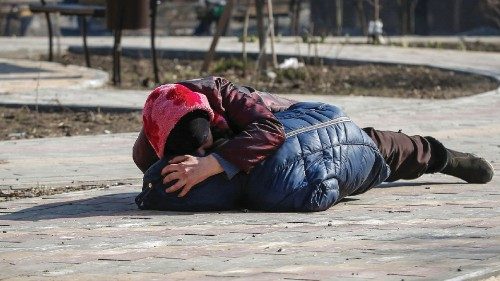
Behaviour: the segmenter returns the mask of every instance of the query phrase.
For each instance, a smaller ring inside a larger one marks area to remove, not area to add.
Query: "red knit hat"
[[[163,157],[165,147],[165,143],[169,135],[172,130],[182,117],[191,112],[197,110],[203,110],[207,112],[211,123],[213,123],[214,117],[214,113],[205,95],[195,92],[180,84],[167,84],[158,87],[151,92],[145,103],[143,111],[143,121],[144,131],[149,141],[159,158]]]

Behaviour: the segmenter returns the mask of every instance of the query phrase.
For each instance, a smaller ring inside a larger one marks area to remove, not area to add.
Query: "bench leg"
[[[49,56],[48,60],[51,61],[53,61],[53,31],[52,27],[51,18],[49,13],[45,13],[46,20],[47,22],[48,30],[49,48]]]
[[[87,21],[86,16],[80,16],[80,17],[82,20],[82,33],[84,50],[86,65],[89,69],[91,66],[88,47],[87,42]]]
[[[122,32],[121,28],[117,30],[115,30],[114,38],[113,57],[113,84],[116,85],[120,85],[121,83],[120,63],[121,55],[121,38]]]
[[[53,36],[52,25],[50,15],[50,13],[46,12],[45,15],[47,23],[48,30],[49,44],[49,61],[53,61]],[[47,5],[46,4],[45,0],[41,0],[41,4],[43,5]]]
[[[150,22],[151,34],[150,33],[151,38],[151,49],[153,64],[154,76],[155,82],[157,85],[160,81],[159,77],[159,73],[156,54],[155,40],[156,24],[157,2],[157,0],[150,0],[151,24]]]

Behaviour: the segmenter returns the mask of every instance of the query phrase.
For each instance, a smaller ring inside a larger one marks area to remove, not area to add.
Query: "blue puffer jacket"
[[[321,103],[297,103],[285,111],[274,114],[285,128],[286,140],[277,152],[258,165],[248,174],[241,173],[229,181],[221,174],[212,177],[195,187],[183,198],[177,198],[175,194],[168,194],[164,192],[165,187],[161,182],[160,170],[166,165],[166,161],[160,161],[154,165],[145,173],[143,191],[135,200],[141,209],[152,209],[186,211],[225,210],[241,207],[266,211],[317,211],[326,210],[346,196],[362,193],[385,180],[389,174],[389,169],[372,140],[337,107]]]
[[[374,186],[379,184],[389,176],[389,169],[372,140],[338,108],[332,105],[317,103],[299,103],[286,110],[275,115],[284,126],[286,134],[286,140],[277,153],[253,169],[249,176],[247,187],[247,203],[252,208],[271,211],[319,211],[327,209],[346,196],[362,193]]]

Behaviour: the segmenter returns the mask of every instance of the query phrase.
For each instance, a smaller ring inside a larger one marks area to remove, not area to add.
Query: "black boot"
[[[431,144],[431,158],[426,173],[436,173],[438,172],[459,178],[469,183],[485,183],[490,182],[494,174],[492,165],[484,159],[469,153],[464,153],[448,149],[439,141],[431,137],[424,137]]]
[[[469,183],[488,183],[492,178],[494,173],[492,165],[484,159],[469,153],[464,153],[456,151],[450,149],[446,149],[448,156],[447,163],[441,173],[457,177]]]

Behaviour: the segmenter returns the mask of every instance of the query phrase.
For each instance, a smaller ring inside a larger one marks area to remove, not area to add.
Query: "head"
[[[205,146],[211,139],[210,127],[214,119],[214,113],[205,95],[192,91],[186,87],[178,84],[166,84],[159,87],[152,91],[148,97],[144,106],[143,113],[143,121],[144,131],[149,141],[159,158],[161,158],[167,153],[174,153],[177,155],[187,153],[195,153],[201,146]],[[186,151],[196,148],[193,152]]]
[[[191,112],[182,117],[172,130],[166,140],[165,144],[164,155],[177,155],[190,154],[198,156],[203,156],[206,154],[207,150],[211,148],[213,144],[213,136],[210,127],[210,123],[208,113],[202,110],[198,110]]]

